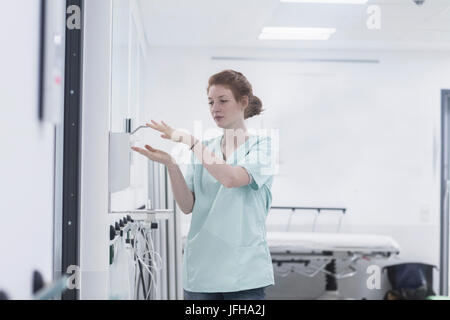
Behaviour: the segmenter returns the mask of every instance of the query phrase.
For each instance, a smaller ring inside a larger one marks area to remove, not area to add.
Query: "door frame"
[[[81,112],[82,100],[83,29],[84,0],[66,0],[66,22],[73,13],[68,8],[76,5],[80,10],[80,28],[69,29],[66,25],[65,70],[65,76],[63,124],[60,134],[62,141],[59,142],[60,152],[63,156],[62,165],[62,188],[61,192],[62,208],[61,216],[57,228],[61,235],[56,238],[61,242],[60,259],[61,275],[75,276],[75,288],[68,288],[61,296],[61,300],[79,300],[79,274],[75,274],[80,265],[79,247],[80,239],[80,179],[81,157],[81,127],[82,116]]]
[[[441,173],[440,216],[440,250],[439,295],[448,295],[449,277],[448,279],[449,269],[448,271],[449,263],[449,206],[448,208],[450,185],[449,165],[450,157],[450,149],[449,145],[450,141],[450,90],[442,90],[441,93]]]

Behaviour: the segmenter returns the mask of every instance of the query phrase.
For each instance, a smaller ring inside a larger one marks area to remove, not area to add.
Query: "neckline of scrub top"
[[[226,164],[229,164],[230,159],[234,159],[235,154],[238,150],[244,146],[246,146],[252,138],[256,137],[256,135],[249,134],[249,138],[243,143],[235,149],[225,161]],[[221,147],[221,142],[224,136],[224,134],[223,133],[220,137],[219,135],[219,144],[218,142],[219,151],[223,160],[223,155]]]

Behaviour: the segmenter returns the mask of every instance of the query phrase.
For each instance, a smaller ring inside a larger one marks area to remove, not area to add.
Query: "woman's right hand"
[[[174,164],[177,162],[168,153],[161,150],[155,149],[148,145],[145,145],[145,149],[144,149],[137,147],[131,147],[131,149],[143,155],[151,160],[161,163],[167,166],[168,165]]]

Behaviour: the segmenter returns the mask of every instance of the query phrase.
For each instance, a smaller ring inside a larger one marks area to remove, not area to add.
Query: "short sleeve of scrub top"
[[[226,188],[209,173],[193,153],[185,175],[186,183],[195,194],[195,200],[188,234],[186,240],[183,256],[183,289],[194,292],[232,292],[274,285],[274,279],[272,261],[266,239],[266,229],[265,222],[272,200],[271,187],[274,175],[272,168],[271,149],[271,138],[252,135],[246,142],[241,145],[227,158],[226,163],[234,167],[241,166],[248,172],[251,182],[247,185],[235,188]],[[222,136],[202,142],[210,150],[223,159],[220,143]]]
[[[242,166],[246,169],[250,176],[251,181],[249,185],[253,190],[257,190],[267,183],[273,175],[273,163],[271,155],[271,137],[264,137],[258,142],[252,148],[245,157],[242,162],[238,163],[238,166]]]

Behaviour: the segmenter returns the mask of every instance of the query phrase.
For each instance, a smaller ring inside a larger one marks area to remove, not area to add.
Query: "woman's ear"
[[[246,94],[246,96],[243,96],[241,100],[241,103],[243,106],[242,110],[245,111],[245,110],[249,105],[249,98]]]

